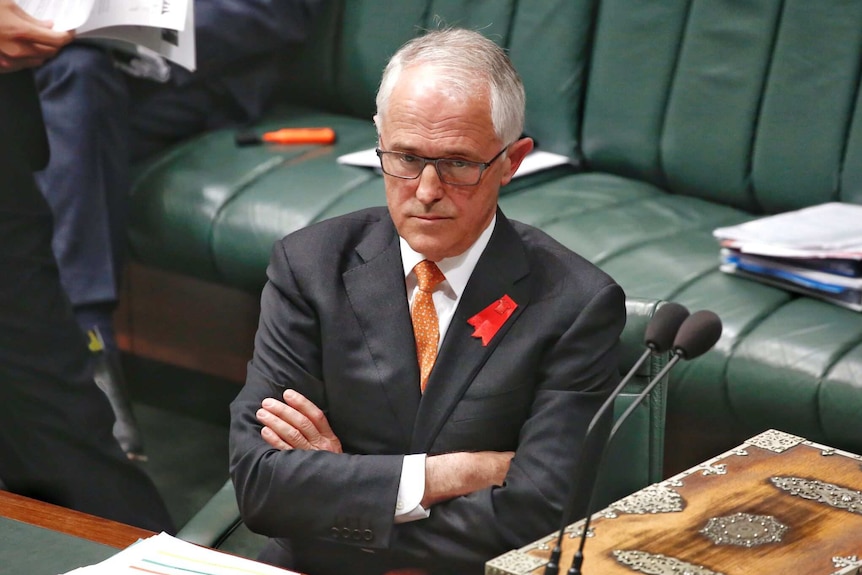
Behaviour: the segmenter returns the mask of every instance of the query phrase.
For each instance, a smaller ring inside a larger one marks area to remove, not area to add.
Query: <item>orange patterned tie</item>
[[[439,337],[439,326],[437,314],[432,297],[433,289],[446,278],[434,262],[423,260],[416,265],[413,270],[417,278],[418,284],[418,289],[414,297],[412,309],[412,318],[420,372],[420,390],[424,392],[428,377],[436,359]]]

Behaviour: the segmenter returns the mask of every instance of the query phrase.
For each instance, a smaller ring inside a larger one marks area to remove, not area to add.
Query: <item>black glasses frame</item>
[[[433,164],[440,180],[447,185],[460,186],[473,186],[478,185],[485,170],[491,166],[508,148],[512,144],[508,144],[501,149],[493,158],[486,162],[477,162],[465,160],[455,160],[452,158],[428,158],[409,153],[383,150],[378,147],[375,151],[381,163],[381,170],[387,175],[401,179],[410,180],[414,180],[419,178],[428,164]],[[440,171],[439,164],[442,161],[450,162],[456,161],[473,166],[479,167],[479,172],[476,181],[472,183],[456,183],[448,181]],[[390,173],[383,167],[383,157],[388,154],[403,156],[410,156],[423,162],[422,165],[415,176],[403,176]]]

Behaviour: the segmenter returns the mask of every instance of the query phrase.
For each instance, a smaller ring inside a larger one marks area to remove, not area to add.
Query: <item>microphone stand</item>
[[[720,318],[713,312],[706,310],[701,310],[688,317],[681,325],[674,341],[672,350],[673,356],[659,372],[645,387],[617,420],[607,438],[599,457],[598,468],[600,469],[604,461],[607,449],[620,428],[650,392],[681,359],[690,360],[698,357],[713,347],[721,335],[722,325]],[[592,484],[587,505],[587,509],[578,549],[574,555],[571,566],[566,575],[582,575],[581,569],[584,559],[583,552],[591,519],[593,499],[595,495]]]
[[[599,458],[596,469],[601,469],[609,446],[621,426],[653,389],[684,356],[674,349],[674,355],[652,380],[648,383],[642,391],[620,416],[614,424]],[[588,502],[587,511],[582,530],[578,549],[573,557],[572,564],[566,575],[580,575],[584,557],[583,553],[593,511],[592,506],[595,493],[593,489]]]
[[[653,347],[648,347],[625,376],[600,407],[589,424],[585,436],[585,440],[591,437],[591,431],[613,405],[615,400],[634,375],[654,352]],[[571,515],[574,502],[573,496],[568,501],[563,513],[563,524],[560,528],[557,540],[544,571],[544,575],[559,575],[559,562],[562,549],[562,540],[567,518]],[[579,471],[571,493],[577,493],[583,478],[583,473]],[[582,453],[586,451],[587,445],[583,445]]]
[[[647,326],[644,337],[646,349],[593,416],[585,433],[582,445],[582,454],[592,453],[592,444],[597,440],[593,436],[594,427],[603,419],[625,387],[651,355],[662,353],[671,348],[675,337],[681,326],[690,315],[688,309],[676,302],[670,302],[657,311]],[[562,520],[556,542],[544,571],[544,575],[558,575],[562,544],[563,533],[571,515],[575,502],[575,494],[579,493],[580,485],[585,482],[585,466],[581,463],[577,470],[571,494],[563,509]]]

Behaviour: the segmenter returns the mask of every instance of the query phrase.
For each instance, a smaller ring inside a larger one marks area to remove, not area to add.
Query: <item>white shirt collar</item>
[[[490,223],[473,244],[462,254],[436,262],[439,268],[446,278],[446,282],[454,292],[456,299],[460,298],[481,255],[488,244],[496,224],[496,212]],[[402,262],[404,267],[405,278],[409,277],[415,265],[426,258],[421,254],[413,250],[403,238],[399,236]]]

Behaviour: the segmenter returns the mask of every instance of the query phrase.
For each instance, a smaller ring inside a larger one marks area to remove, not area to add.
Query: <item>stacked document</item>
[[[712,232],[721,245],[721,271],[757,280],[828,301],[856,311],[862,311],[862,205],[833,202],[762,218],[734,226],[719,228]]]
[[[159,575],[251,575],[300,575],[296,573],[186,542],[164,533],[141,540],[106,560],[97,564],[69,571],[64,575],[111,575],[134,574],[139,575],[143,573]]]

